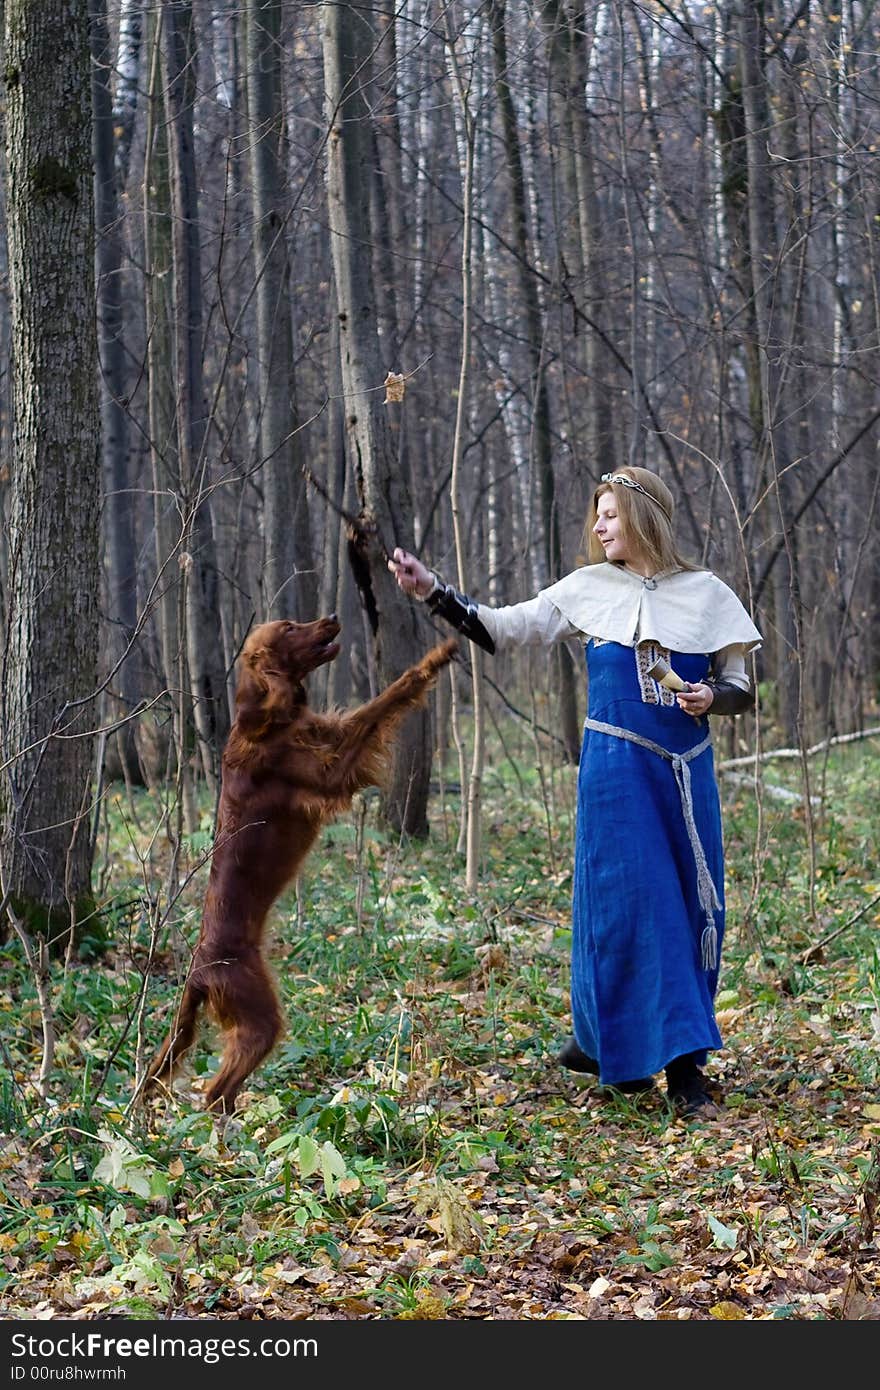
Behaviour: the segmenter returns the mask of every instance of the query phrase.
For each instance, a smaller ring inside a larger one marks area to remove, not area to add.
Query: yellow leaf
[[[728,1300],[724,1300],[711,1307],[710,1312],[713,1317],[720,1320],[742,1320],[746,1319],[746,1312],[738,1305]]]
[[[880,1121],[880,1104],[875,1104],[868,1104],[863,1107],[863,1114],[870,1120]]]
[[[441,1320],[447,1318],[447,1305],[441,1297],[426,1292],[419,1299],[416,1307],[401,1311],[398,1315],[398,1320]]]
[[[406,375],[388,371],[384,383],[386,391],[384,403],[397,403],[403,400],[406,387]]]

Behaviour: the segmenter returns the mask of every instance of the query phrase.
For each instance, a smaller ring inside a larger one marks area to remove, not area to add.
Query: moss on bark
[[[110,944],[104,917],[99,914],[94,897],[90,894],[83,894],[74,901],[72,914],[70,905],[51,907],[34,899],[16,896],[11,899],[11,910],[34,940],[41,934],[49,944],[50,955],[56,958],[63,956],[67,949],[72,917],[74,922],[74,947],[76,955],[83,960],[91,959],[103,953]],[[4,932],[8,933],[4,922]]]

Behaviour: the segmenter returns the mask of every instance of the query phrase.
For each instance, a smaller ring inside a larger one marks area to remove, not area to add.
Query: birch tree
[[[124,336],[124,301],[125,279],[123,230],[118,193],[111,80],[112,58],[105,0],[90,0],[90,24],[94,126],[97,310],[101,381],[101,434],[104,490],[103,526],[108,634],[106,668],[115,673],[110,676],[111,692],[103,708],[123,722],[113,737],[107,763],[110,774],[123,775],[130,781],[142,782],[136,743],[136,721],[129,717],[143,695],[145,680],[140,646],[133,645],[138,621],[136,517],[130,462],[129,416],[126,408],[128,369]]]

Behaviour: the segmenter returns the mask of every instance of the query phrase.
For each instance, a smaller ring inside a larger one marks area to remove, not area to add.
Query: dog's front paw
[[[460,648],[456,639],[450,638],[432,648],[419,663],[417,668],[427,677],[432,677],[451,661]]]

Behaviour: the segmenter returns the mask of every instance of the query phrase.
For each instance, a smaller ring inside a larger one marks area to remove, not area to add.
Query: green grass
[[[813,896],[803,808],[764,794],[760,816],[752,787],[722,780],[727,856],[728,932],[718,1009],[726,1048],[709,1063],[727,1095],[718,1123],[674,1125],[662,1096],[604,1098],[592,1080],[558,1073],[550,1058],[570,1026],[567,989],[575,769],[555,767],[539,779],[527,741],[510,764],[491,749],[484,790],[484,858],[478,895],[469,895],[457,850],[458,796],[433,800],[431,840],[403,847],[378,828],[370,799],[362,854],[348,820],[326,830],[298,886],[274,911],[271,953],[288,1026],[283,1042],[253,1078],[235,1120],[222,1131],[199,1109],[201,1088],[218,1061],[217,1039],[206,1028],[172,1101],[129,1113],[140,1015],[146,1056],[163,1038],[198,925],[210,815],[183,853],[173,891],[160,806],[146,794],[108,799],[102,907],[114,945],[100,961],[51,966],[57,1045],[49,1098],[34,1091],[42,1040],[36,995],[15,940],[4,946],[0,1026],[6,1073],[0,1083],[0,1299],[19,1316],[86,1305],[141,1316],[237,1317],[244,1305],[268,1299],[274,1316],[491,1317],[499,1299],[519,1317],[638,1316],[710,1317],[817,1318],[846,1316],[846,1271],[877,1270],[876,1247],[863,1215],[880,1135],[878,1043],[878,905],[864,909],[880,889],[876,749],[857,743],[831,754],[814,814],[816,846]],[[769,767],[767,781],[798,791],[796,764]],[[598,1279],[609,1282],[599,1313],[588,1302]]]

